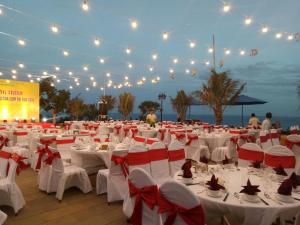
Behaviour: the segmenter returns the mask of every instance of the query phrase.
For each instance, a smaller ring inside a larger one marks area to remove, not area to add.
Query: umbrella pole
[[[242,116],[241,121],[242,119],[241,123],[242,121],[242,127],[244,127],[244,120],[243,122],[244,111],[243,104],[242,106]]]

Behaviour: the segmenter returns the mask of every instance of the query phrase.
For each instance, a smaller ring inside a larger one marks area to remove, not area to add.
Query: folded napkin
[[[191,160],[187,160],[182,166],[181,168],[183,171],[183,178],[192,178],[192,171],[191,173],[192,162]]]
[[[257,161],[253,161],[251,164],[251,167],[259,169],[260,167],[261,169],[261,165],[262,161],[261,161],[255,160]]]
[[[279,187],[277,191],[279,193],[277,194],[286,195],[290,196],[292,191],[292,183],[291,179],[287,179],[283,181]]]
[[[221,189],[225,189],[223,186],[218,183],[218,178],[215,177],[215,175],[212,175],[211,180],[206,182],[206,185],[210,187],[207,187],[211,190],[217,191]]]
[[[203,163],[208,164],[208,158],[205,156],[201,156],[200,158],[200,162]]]
[[[243,186],[243,188],[240,192],[240,193],[244,193],[250,195],[254,195],[258,192],[260,192],[259,188],[258,190],[259,185],[252,185],[249,179],[248,178],[247,185],[245,186]]]
[[[292,183],[293,188],[297,188],[297,186],[300,186],[300,176],[295,174],[295,172],[293,172],[290,177],[289,179],[293,182]]]
[[[282,166],[283,165],[279,165],[278,167],[272,169],[276,172],[277,175],[288,176],[288,175]]]

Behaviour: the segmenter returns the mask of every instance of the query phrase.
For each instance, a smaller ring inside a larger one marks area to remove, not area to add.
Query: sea
[[[279,116],[275,116],[271,119],[272,123],[279,123],[284,130],[288,130],[291,126],[297,125],[300,125],[300,115],[299,117]],[[242,120],[241,115],[224,115],[223,121],[223,125],[236,126],[242,126]],[[206,122],[210,124],[215,124],[215,122],[214,115],[206,114],[203,115],[199,114],[191,114],[190,116],[188,115],[186,119],[195,119],[200,120]],[[175,114],[163,114],[163,120],[168,121],[176,121],[177,119],[177,115]],[[115,120],[121,120],[122,118],[121,114],[117,113],[109,113],[110,118],[114,119]],[[130,117],[132,119],[139,119],[139,113],[132,113]],[[249,118],[245,116],[244,117],[244,125],[247,125],[248,123]],[[264,118],[263,116],[258,116],[259,120],[262,122]],[[160,115],[158,113],[157,115],[158,119],[160,119]]]

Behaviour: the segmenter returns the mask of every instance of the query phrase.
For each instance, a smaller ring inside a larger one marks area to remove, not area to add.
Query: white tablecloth
[[[231,135],[227,133],[223,133],[217,134],[213,133],[209,133],[207,134],[203,134],[199,135],[199,138],[203,140],[206,143],[209,148],[211,152],[217,147],[221,147],[225,145],[228,140],[229,140],[232,135]]]
[[[224,178],[226,184],[225,186],[229,193],[228,199],[224,202],[225,193],[222,193],[221,198],[208,197],[204,183],[211,178],[211,174],[201,176],[198,174],[194,181],[196,183],[200,181],[200,184],[198,184],[187,186],[199,197],[206,214],[206,219],[209,220],[217,216],[221,216],[226,214],[230,214],[236,218],[242,225],[270,225],[279,215],[289,219],[296,215],[300,212],[300,201],[295,200],[291,203],[283,203],[281,206],[275,199],[275,193],[279,185],[279,183],[265,177],[271,177],[265,174],[261,177],[247,173],[247,168],[241,168],[239,171],[235,169],[229,170],[220,170],[220,172],[215,172],[215,176]],[[248,177],[253,185],[259,185],[260,192],[259,196],[265,200],[270,205],[266,205],[261,201],[256,203],[252,203],[242,200],[242,204],[238,199],[234,197],[234,192],[238,192],[240,197],[243,195],[239,193],[243,188],[241,186],[246,184]],[[264,196],[264,191],[270,194],[274,200],[268,199]],[[300,198],[300,193],[293,193],[293,197]],[[182,182],[180,176],[175,176],[178,181]]]

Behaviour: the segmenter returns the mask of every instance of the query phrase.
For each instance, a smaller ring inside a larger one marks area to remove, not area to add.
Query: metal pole
[[[241,117],[242,123],[242,127],[244,127],[243,114],[244,114],[243,110],[244,112],[243,108],[243,104],[242,106],[242,119]]]
[[[161,121],[162,123],[162,119],[163,105],[163,100],[161,98],[161,106],[160,113]]]
[[[215,62],[215,50],[216,52],[215,47],[215,38],[213,33],[213,65],[214,71],[216,67]]]

